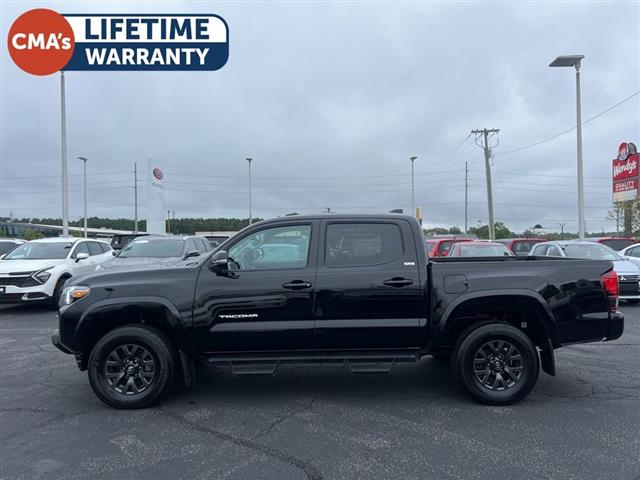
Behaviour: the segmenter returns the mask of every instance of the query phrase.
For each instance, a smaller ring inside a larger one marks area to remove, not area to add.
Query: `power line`
[[[525,146],[516,149],[504,151],[495,155],[505,155],[514,153],[522,151],[542,144],[555,139],[572,131],[576,129],[577,125],[568,129],[556,134],[541,140]],[[619,102],[597,114],[582,122],[581,123],[582,126],[601,116],[630,100],[634,97],[640,94],[640,90],[639,90]]]

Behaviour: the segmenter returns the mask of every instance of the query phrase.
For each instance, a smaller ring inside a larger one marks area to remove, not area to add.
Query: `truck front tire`
[[[519,329],[504,323],[490,323],[468,329],[458,338],[452,353],[452,367],[455,377],[472,398],[481,403],[491,405],[508,405],[520,401],[532,390],[538,378],[540,367],[538,352],[529,337]]]
[[[145,325],[126,325],[111,331],[98,340],[91,352],[88,364],[88,376],[93,391],[100,399],[111,407],[123,409],[133,409],[147,407],[160,398],[172,385],[176,367],[172,345],[164,334],[156,328]]]

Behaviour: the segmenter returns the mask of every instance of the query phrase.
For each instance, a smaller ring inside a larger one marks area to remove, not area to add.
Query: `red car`
[[[470,241],[463,243],[458,243],[452,246],[448,255],[450,257],[475,257],[514,256],[513,252],[510,250],[502,243],[486,241]]]
[[[516,255],[528,255],[532,247],[538,243],[542,243],[548,241],[541,238],[507,238],[505,239],[498,239],[495,241],[503,244]]]
[[[446,238],[438,238],[428,239],[426,242],[428,254],[429,257],[447,257],[451,248],[455,243],[464,242],[469,242],[473,239],[463,238],[448,237]]]
[[[638,243],[637,240],[631,237],[594,237],[590,238],[585,238],[586,241],[589,241],[603,244],[611,248],[617,252],[623,249],[636,243]]]

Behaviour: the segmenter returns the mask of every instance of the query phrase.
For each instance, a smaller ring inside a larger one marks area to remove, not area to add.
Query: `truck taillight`
[[[601,281],[607,296],[608,304],[608,310],[611,312],[615,312],[617,308],[619,293],[619,288],[618,277],[615,271],[611,270],[601,276]]]

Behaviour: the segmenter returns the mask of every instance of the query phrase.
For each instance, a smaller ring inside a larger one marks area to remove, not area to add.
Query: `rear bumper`
[[[620,312],[616,312],[611,314],[606,336],[605,341],[615,340],[621,337],[623,333],[624,329],[624,315]]]

